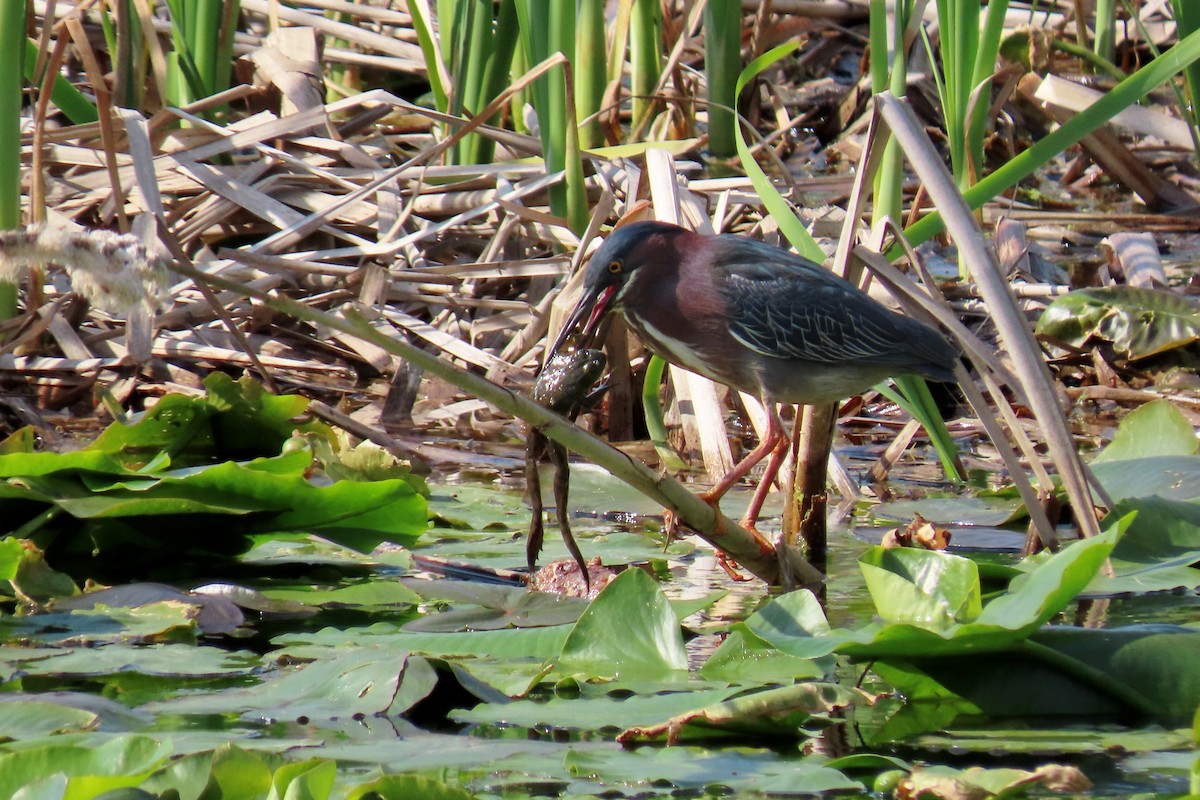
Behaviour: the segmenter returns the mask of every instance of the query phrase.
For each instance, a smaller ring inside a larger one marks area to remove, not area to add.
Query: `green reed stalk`
[[[505,89],[520,36],[515,0],[501,0],[495,12],[495,18],[488,23],[486,36],[490,44],[482,58],[482,79],[472,84],[478,88],[468,98],[468,108],[472,114],[480,112]],[[495,142],[485,136],[473,134],[463,140],[463,163],[480,164],[490,163],[494,159]]]
[[[994,0],[988,4],[987,16],[982,31],[980,25],[980,6],[978,0],[939,0],[941,71],[934,71],[942,101],[953,173],[960,188],[966,188],[976,180],[983,167],[983,149],[990,99],[989,85],[995,69],[1008,4],[1007,0]]]
[[[877,94],[889,89],[898,96],[903,96],[906,86],[908,49],[907,32],[915,10],[913,0],[899,0],[895,4],[895,14],[890,13],[886,0],[870,0],[869,34],[871,46],[870,72],[872,81],[872,91]],[[903,211],[903,164],[902,155],[894,141],[886,142],[884,154],[873,185],[874,215],[877,220],[885,218],[901,219]]]
[[[461,116],[473,114],[483,107],[478,103],[484,93],[485,69],[492,52],[492,3],[488,0],[461,0],[456,5],[456,13],[452,29],[455,34],[451,43],[449,71],[453,81],[453,89],[450,99],[450,113]],[[453,163],[464,163],[467,151],[478,147],[471,139],[478,139],[477,135],[472,134],[457,144],[446,157]]]
[[[1116,0],[1097,0],[1095,8],[1095,32],[1094,51],[1096,55],[1108,62],[1113,62],[1115,51]]]
[[[633,96],[633,130],[640,129],[656,105],[654,95],[661,75],[663,56],[663,24],[660,0],[633,0],[630,34],[631,91]]]
[[[1200,141],[1200,79],[1200,62],[1194,62],[1183,69],[1187,91],[1184,115],[1191,125],[1193,132],[1193,139]],[[1172,6],[1177,27],[1177,38],[1184,38],[1200,30],[1200,5],[1193,0],[1172,0]]]
[[[221,66],[216,63],[218,51],[222,4],[221,0],[193,0],[195,7],[195,20],[197,24],[190,41],[191,51],[204,94],[198,95],[202,97],[214,93],[219,82],[217,77]],[[228,73],[231,63],[227,60],[223,67],[226,80],[221,88],[228,85]],[[217,32],[216,36],[199,35],[200,28],[207,33]]]
[[[966,154],[972,160],[968,168],[972,182],[982,173],[984,162],[983,146],[986,134],[991,95],[985,87],[990,85],[996,66],[1003,33],[1008,0],[990,0],[983,29],[979,37],[971,80],[973,94],[978,92],[979,98],[974,107],[968,106]]]
[[[687,465],[670,444],[664,419],[660,390],[666,363],[659,355],[649,359],[645,372],[642,395],[642,403],[648,436],[655,449],[663,469],[669,472],[677,472],[686,469]]]
[[[547,172],[565,171],[564,180],[550,187],[551,212],[567,220],[570,228],[580,234],[586,228],[588,212],[578,132],[573,104],[574,83],[565,70],[553,70],[533,83],[533,103],[537,112]],[[574,8],[560,0],[517,0],[516,7],[526,56],[531,64],[538,64],[556,52],[562,52],[569,61],[574,58],[575,25]]]
[[[741,70],[741,38],[742,8],[740,0],[709,0],[704,10],[705,50],[705,67],[708,91],[709,152],[716,158],[729,158],[737,154],[737,143],[734,129],[737,124],[736,104],[737,100],[736,83]]]
[[[607,84],[606,4],[604,0],[576,0],[575,82],[576,120],[579,127],[580,146],[586,150],[604,145],[603,132],[598,115],[601,109]]]
[[[141,107],[145,83],[145,57],[140,23],[130,0],[114,0],[112,13],[101,13],[100,20],[108,51],[111,55],[114,69],[113,88],[113,103],[122,107]]]
[[[512,95],[510,104],[512,124],[515,131],[527,134],[534,133],[529,127],[525,112],[526,107],[532,104],[532,94],[527,86]],[[512,60],[512,65],[509,75],[510,84],[514,84],[534,66],[530,64],[524,47],[517,47]]]
[[[974,71],[975,57],[979,47],[979,19],[980,5],[978,0],[938,0],[937,5],[940,28],[941,80],[939,84],[948,139],[953,175],[961,188],[970,183],[967,154],[967,110],[973,85],[971,81]]]
[[[344,92],[353,92],[357,87],[357,68],[352,64],[331,62],[326,66],[326,102],[333,102],[341,98]],[[324,15],[333,21],[352,25],[357,23],[353,15],[345,11],[327,10]],[[334,47],[348,50],[354,47],[348,40],[334,36],[327,40],[326,47]]]
[[[9,230],[18,228],[21,224],[21,166],[20,131],[24,68],[26,17],[26,0],[0,0],[0,51],[6,63],[0,64],[0,229]],[[0,319],[10,319],[17,314],[17,288],[15,284],[0,281]]]
[[[240,9],[239,0],[167,0],[171,21],[172,38],[174,49],[168,60],[168,102],[181,105],[216,94],[228,88],[230,83],[234,34]],[[223,113],[218,108],[207,112],[211,117]]]
[[[410,0],[408,6],[417,38],[425,60],[430,88],[435,108],[442,113],[448,113],[449,102],[448,93],[448,77],[445,73],[445,66],[440,45],[442,40],[435,36],[433,26],[434,15],[426,0]],[[439,19],[447,20],[450,18],[438,16]]]

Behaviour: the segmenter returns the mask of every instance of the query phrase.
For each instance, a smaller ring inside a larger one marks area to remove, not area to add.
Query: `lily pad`
[[[1036,331],[1077,347],[1084,347],[1098,340],[1111,344],[1114,351],[1129,360],[1145,359],[1171,350],[1190,346],[1200,338],[1200,308],[1178,293],[1164,290],[1119,286],[1076,290],[1054,300],[1039,318]]]
[[[486,723],[583,730],[594,729],[619,729],[653,724],[681,714],[721,702],[745,690],[739,687],[718,689],[639,695],[623,698],[606,697],[582,699],[551,699],[547,701],[521,701],[503,704],[482,704],[470,709],[458,710],[451,713],[452,718],[461,722]]]
[[[1096,463],[1091,466],[1092,471],[1114,501],[1155,496],[1173,500],[1192,500],[1200,498],[1200,457],[1163,455]]]
[[[1122,419],[1112,441],[1093,459],[1092,464],[1144,458],[1148,456],[1195,456],[1200,450],[1200,443],[1189,420],[1169,400],[1159,400],[1134,409]]]
[[[577,673],[590,677],[610,679],[635,676],[642,678],[661,677],[687,670],[687,663],[679,622],[667,599],[655,582],[641,570],[632,569],[625,571],[605,587],[576,623],[564,645],[556,666],[557,673]]]
[[[237,713],[248,719],[324,719],[401,713],[432,692],[438,679],[426,659],[400,653],[372,650],[346,651],[335,657],[324,658],[298,668],[284,669],[264,675],[265,683],[249,688],[208,692],[202,695],[146,704],[142,709],[158,713]]]
[[[1025,516],[1023,504],[1019,497],[993,496],[928,497],[917,500],[899,500],[881,504],[871,509],[874,516],[902,522],[912,520],[917,514],[931,522],[941,525],[974,525],[995,527],[1010,523]]]

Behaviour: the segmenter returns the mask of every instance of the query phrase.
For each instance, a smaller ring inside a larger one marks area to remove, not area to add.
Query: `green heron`
[[[890,311],[853,285],[811,261],[771,245],[735,235],[704,235],[662,222],[640,222],[616,228],[592,257],[584,273],[582,295],[550,352],[556,352],[582,322],[582,338],[587,339],[610,310],[617,309],[648,349],[671,363],[762,399],[769,417],[768,430],[759,445],[702,497],[715,506],[726,492],[769,454],[767,469],[741,524],[753,529],[766,496],[786,455],[788,441],[775,408],[778,403],[823,404],[842,400],[892,376],[912,373],[937,381],[952,381],[959,351],[932,327]]]

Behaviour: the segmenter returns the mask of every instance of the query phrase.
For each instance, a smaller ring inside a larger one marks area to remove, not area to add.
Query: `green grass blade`
[[[971,77],[972,91],[986,81],[990,82],[995,69],[1009,0],[990,0],[983,31],[980,37],[973,71]],[[982,175],[984,163],[983,149],[988,117],[990,92],[983,95],[980,101],[975,107],[968,122],[967,139],[967,153],[971,161],[971,172],[976,175]]]
[[[202,89],[202,97],[210,96],[220,90],[222,82],[220,77],[222,66],[217,63],[222,16],[222,0],[194,0],[197,23],[189,32],[190,49]],[[230,68],[230,61],[223,66],[226,71]],[[229,80],[226,73],[225,84]]]
[[[1095,9],[1095,24],[1096,36],[1094,44],[1094,51],[1101,58],[1109,62],[1113,61],[1115,50],[1116,0],[1096,0]]]
[[[926,381],[918,376],[900,376],[892,379],[898,391],[893,390],[889,384],[876,385],[874,389],[902,408],[923,425],[936,451],[947,478],[952,481],[961,481],[965,479],[958,469],[957,454],[957,447],[936,405]]]
[[[1194,62],[1184,69],[1188,102],[1185,107],[1185,115],[1194,129],[1200,126],[1200,62]],[[1200,5],[1193,0],[1171,0],[1179,37],[1188,36],[1200,29]]]
[[[457,5],[461,16],[455,21],[455,30],[462,32],[456,39],[455,60],[452,65],[451,74],[454,84],[452,96],[452,113],[468,117],[477,113],[486,105],[486,68],[493,55],[493,6],[489,0],[463,0]],[[454,163],[466,163],[469,153],[479,147],[477,134],[469,134],[453,148],[451,159]]]
[[[481,110],[494,100],[504,89],[509,79],[519,39],[519,28],[514,0],[501,0],[497,12],[491,51],[485,67],[485,82],[480,106]],[[473,147],[468,150],[465,163],[483,164],[492,162],[496,142],[482,135],[471,137],[474,143]]]
[[[431,92],[434,99],[435,108],[443,113],[448,113],[449,103],[445,75],[445,67],[438,43],[433,33],[431,10],[427,0],[409,0],[408,6],[417,38],[425,60]]]
[[[62,111],[73,124],[84,124],[97,121],[98,113],[94,104],[64,77],[60,75],[55,78],[51,92],[51,99],[54,105]],[[42,79],[34,74],[39,48],[34,40],[25,40],[24,75],[27,81],[40,83]]]
[[[662,36],[663,24],[660,0],[633,0],[630,37],[631,91],[633,95],[633,128],[637,130],[643,127],[654,106],[654,100],[651,96],[656,90],[661,74],[663,55],[663,41]]]
[[[887,56],[889,49],[889,44],[887,35],[888,9],[887,0],[870,0],[869,13],[869,36],[871,56],[870,61],[870,73],[872,81],[872,93],[879,93],[886,90],[889,84],[889,60]]]
[[[582,232],[587,226],[587,203],[578,134],[573,105],[573,76],[568,75],[568,70],[555,69],[535,81],[531,87],[534,107],[537,111],[547,172],[566,171],[565,180],[550,186],[550,206],[554,214],[567,220],[573,231]],[[556,0],[516,0],[516,8],[520,26],[523,49],[530,64],[539,64],[557,51],[572,59],[574,52],[574,7]]]
[[[167,4],[171,23],[171,32],[174,48],[168,61],[169,77],[169,103],[181,106],[205,96],[205,85],[201,74],[196,64],[191,39],[195,24],[195,4],[181,0],[167,0]]]
[[[767,211],[776,221],[784,235],[800,254],[818,263],[825,261],[824,253],[787,202],[779,193],[758,164],[746,142],[740,124],[736,128],[737,150],[744,169]],[[773,48],[752,61],[739,75],[736,85],[736,94],[739,98],[743,90],[757,75],[769,66],[797,49],[800,44],[791,42]]]

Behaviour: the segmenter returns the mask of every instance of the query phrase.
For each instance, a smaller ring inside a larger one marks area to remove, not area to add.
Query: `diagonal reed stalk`
[[[1051,375],[1028,325],[1005,282],[993,251],[987,245],[963,197],[946,171],[944,164],[909,106],[889,92],[876,97],[880,113],[945,219],[959,250],[960,257],[973,265],[972,272],[1007,351],[1015,364],[1030,405],[1036,415],[1073,508],[1081,534],[1090,537],[1100,532],[1087,480],[1065,417],[1059,405]]]
[[[342,317],[320,311],[277,295],[176,263],[174,270],[200,284],[210,284],[245,297],[253,297],[269,307],[299,320],[341,331],[374,344],[510,414],[524,420],[548,437],[602,467],[651,499],[675,511],[686,524],[714,546],[728,554],[753,574],[772,585],[781,582],[780,564],[773,547],[756,534],[741,528],[672,478],[662,475],[523,395],[461,368],[402,339],[389,337],[374,328],[356,311]],[[806,587],[816,587],[824,577],[802,564],[796,564],[798,574],[789,578]]]

